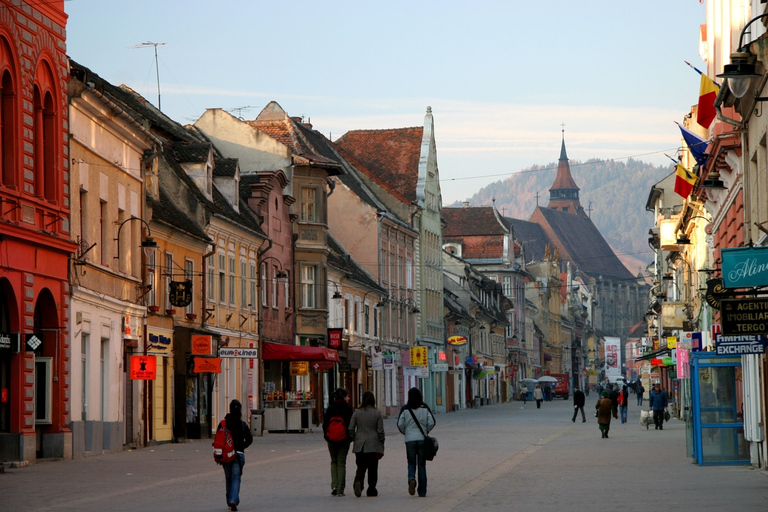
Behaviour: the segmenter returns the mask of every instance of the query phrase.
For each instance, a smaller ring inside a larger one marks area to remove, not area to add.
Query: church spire
[[[579,215],[586,216],[584,210],[579,201],[579,189],[572,177],[566,150],[564,138],[564,126],[563,124],[562,135],[561,149],[556,178],[550,190],[550,199],[548,208]]]

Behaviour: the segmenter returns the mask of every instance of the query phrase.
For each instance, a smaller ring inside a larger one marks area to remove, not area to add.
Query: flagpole
[[[688,61],[684,61],[685,63],[695,71],[701,75],[705,75],[703,72],[694,66],[689,62]],[[714,84],[720,87],[720,84],[712,80]]]

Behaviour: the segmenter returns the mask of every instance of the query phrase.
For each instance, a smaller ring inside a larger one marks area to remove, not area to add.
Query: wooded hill
[[[648,245],[648,231],[653,225],[653,215],[644,209],[651,187],[674,170],[671,166],[656,166],[630,158],[626,162],[592,159],[585,162],[569,160],[572,177],[580,189],[579,194],[581,204],[594,223],[616,254],[634,275],[653,261],[653,253]],[[557,162],[542,166],[534,166],[514,174],[508,178],[488,185],[467,199],[471,206],[491,205],[494,197],[496,208],[506,217],[528,220],[537,204],[545,207],[549,201],[549,190],[556,176]],[[460,202],[450,206],[461,206]]]

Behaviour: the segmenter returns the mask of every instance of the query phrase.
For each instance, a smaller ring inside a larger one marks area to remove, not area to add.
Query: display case
[[[281,400],[266,400],[264,403],[264,430],[271,431],[286,431],[286,416],[285,401]]]
[[[309,428],[309,421],[310,413],[309,411],[315,407],[315,400],[288,400],[285,402],[286,418],[286,429],[290,431],[303,431]]]

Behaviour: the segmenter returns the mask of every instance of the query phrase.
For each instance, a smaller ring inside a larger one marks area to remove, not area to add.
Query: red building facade
[[[69,170],[66,81],[68,76],[65,37],[66,17],[63,0],[17,5],[7,1],[0,2],[0,461],[29,461],[44,457],[71,457],[71,434],[69,428],[69,353],[67,328],[69,312],[68,259],[77,245],[71,241],[69,221]]]

